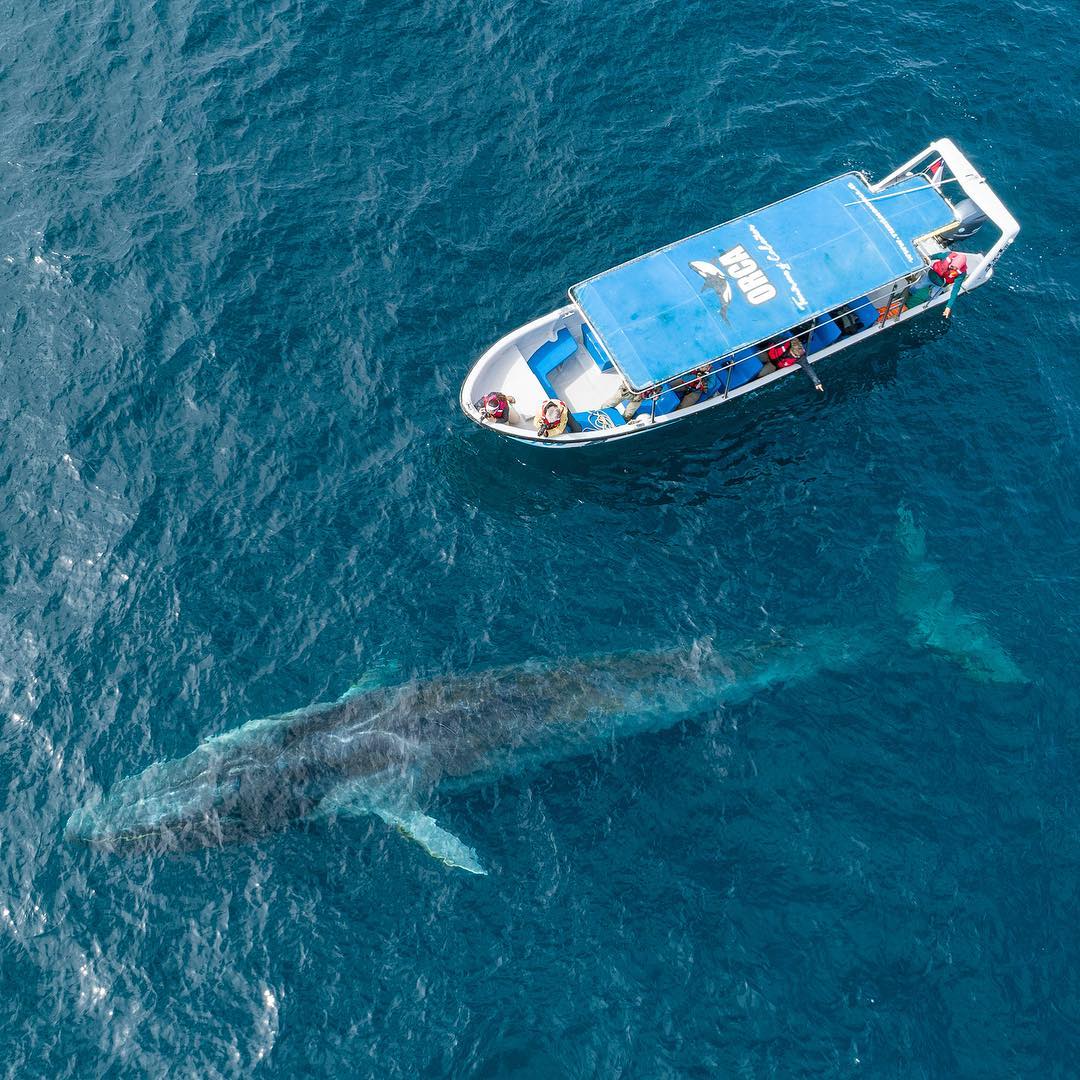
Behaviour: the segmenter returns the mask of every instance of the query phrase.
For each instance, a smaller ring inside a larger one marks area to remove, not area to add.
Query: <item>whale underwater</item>
[[[703,641],[687,649],[575,659],[559,664],[531,664],[384,686],[364,683],[337,700],[255,720],[202,743],[186,757],[158,763],[116,785],[100,803],[75,810],[68,823],[68,837],[102,847],[157,850],[213,845],[253,838],[310,816],[375,815],[448,865],[480,874],[485,872],[474,850],[431,818],[424,807],[436,790],[453,791],[605,748],[615,739],[670,727],[720,702],[744,701],[768,687],[807,677],[825,665],[849,662],[841,639],[823,635],[820,640],[778,643],[723,656]]]
[[[671,727],[717,706],[744,703],[766,690],[807,679],[824,670],[842,670],[863,654],[864,635],[845,636],[826,627],[802,634],[797,641],[772,640],[725,654],[706,641],[681,649],[573,659],[556,664],[532,663],[466,675],[390,683],[385,672],[375,674],[337,700],[255,720],[205,741],[185,757],[160,762],[119,783],[99,802],[76,809],[67,823],[67,838],[111,850],[165,851],[249,840],[315,816],[371,815],[381,819],[447,865],[482,875],[486,871],[473,848],[426,813],[434,792],[459,790],[606,748],[614,740]],[[1023,681],[1018,667],[973,617],[956,606],[942,571],[926,559],[920,533],[901,510],[900,543],[909,565],[901,575],[900,611],[911,621],[913,640],[947,654],[973,675],[998,681]]]
[[[946,571],[928,557],[925,534],[908,509],[901,505],[898,511],[897,539],[901,554],[897,599],[898,613],[909,623],[909,641],[913,647],[929,649],[945,656],[961,666],[966,673],[977,681],[1000,683],[1025,683],[1029,681],[1019,666],[994,637],[981,618],[958,606]]]

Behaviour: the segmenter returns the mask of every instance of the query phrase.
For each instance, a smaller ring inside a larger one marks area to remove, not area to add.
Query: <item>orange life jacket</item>
[[[891,319],[898,318],[906,308],[906,304],[902,297],[894,300],[889,306],[884,305],[877,309],[878,313],[878,320],[883,323]]]

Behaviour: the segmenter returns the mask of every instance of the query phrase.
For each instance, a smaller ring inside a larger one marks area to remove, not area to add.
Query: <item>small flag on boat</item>
[[[927,171],[930,183],[934,187],[940,189],[943,179],[943,159],[939,157],[937,160],[930,164]]]

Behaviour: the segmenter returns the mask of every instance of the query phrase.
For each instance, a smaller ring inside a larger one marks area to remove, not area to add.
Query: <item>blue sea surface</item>
[[[10,5],[0,42],[0,417],[0,781],[0,1059],[4,1076],[1071,1077],[1080,1074],[1080,821],[1076,614],[1080,600],[1080,269],[1077,240],[1080,43],[1075,3],[1013,3],[563,3],[61,0]],[[559,305],[567,286],[613,264],[855,167],[878,177],[942,134],[959,142],[1023,226],[989,285],[961,299],[950,324],[931,314],[821,365],[825,400],[797,378],[654,436],[570,456],[520,450],[465,421],[455,401],[468,366],[499,335]],[[123,855],[65,841],[67,817],[124,778],[253,718],[335,698],[364,674],[394,669],[407,679],[603,653],[693,646],[743,650],[824,627],[860,658],[595,753],[437,798],[436,817],[481,854],[488,877],[449,870],[374,818],[315,819],[241,845]],[[953,594],[1031,679],[1015,686],[977,680],[943,652],[912,646],[898,606],[898,507],[910,510]]]

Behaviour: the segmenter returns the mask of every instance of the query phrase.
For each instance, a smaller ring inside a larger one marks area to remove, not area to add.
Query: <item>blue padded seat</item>
[[[625,426],[627,422],[617,409],[608,407],[603,409],[577,412],[571,414],[580,427],[582,431],[601,430],[613,427]],[[607,421],[603,420],[601,416],[607,417]]]
[[[854,301],[847,306],[860,320],[865,330],[875,325],[879,317],[879,313],[877,309],[867,296],[865,296]]]
[[[713,396],[722,390],[721,376],[718,372],[714,371],[705,377],[705,388],[700,397],[699,401],[703,401]],[[692,378],[688,381],[694,381]]]
[[[679,396],[673,390],[665,389],[654,399],[643,399],[633,418],[650,415],[657,417],[676,411],[680,402]],[[653,407],[655,401],[655,410]]]
[[[614,368],[613,362],[587,323],[582,323],[582,342],[602,372]]]
[[[836,342],[841,336],[841,330],[834,320],[825,317],[822,322],[814,328],[810,336],[807,348],[808,353],[817,352]]]
[[[750,381],[761,371],[763,364],[759,357],[756,348],[746,347],[733,353],[731,359],[737,361],[732,367],[721,371],[717,374],[718,392],[724,392],[732,390]]]
[[[554,340],[544,342],[529,358],[528,365],[541,384],[548,397],[557,399],[558,395],[551,384],[549,376],[553,369],[574,354],[579,346],[567,328],[562,327]]]

